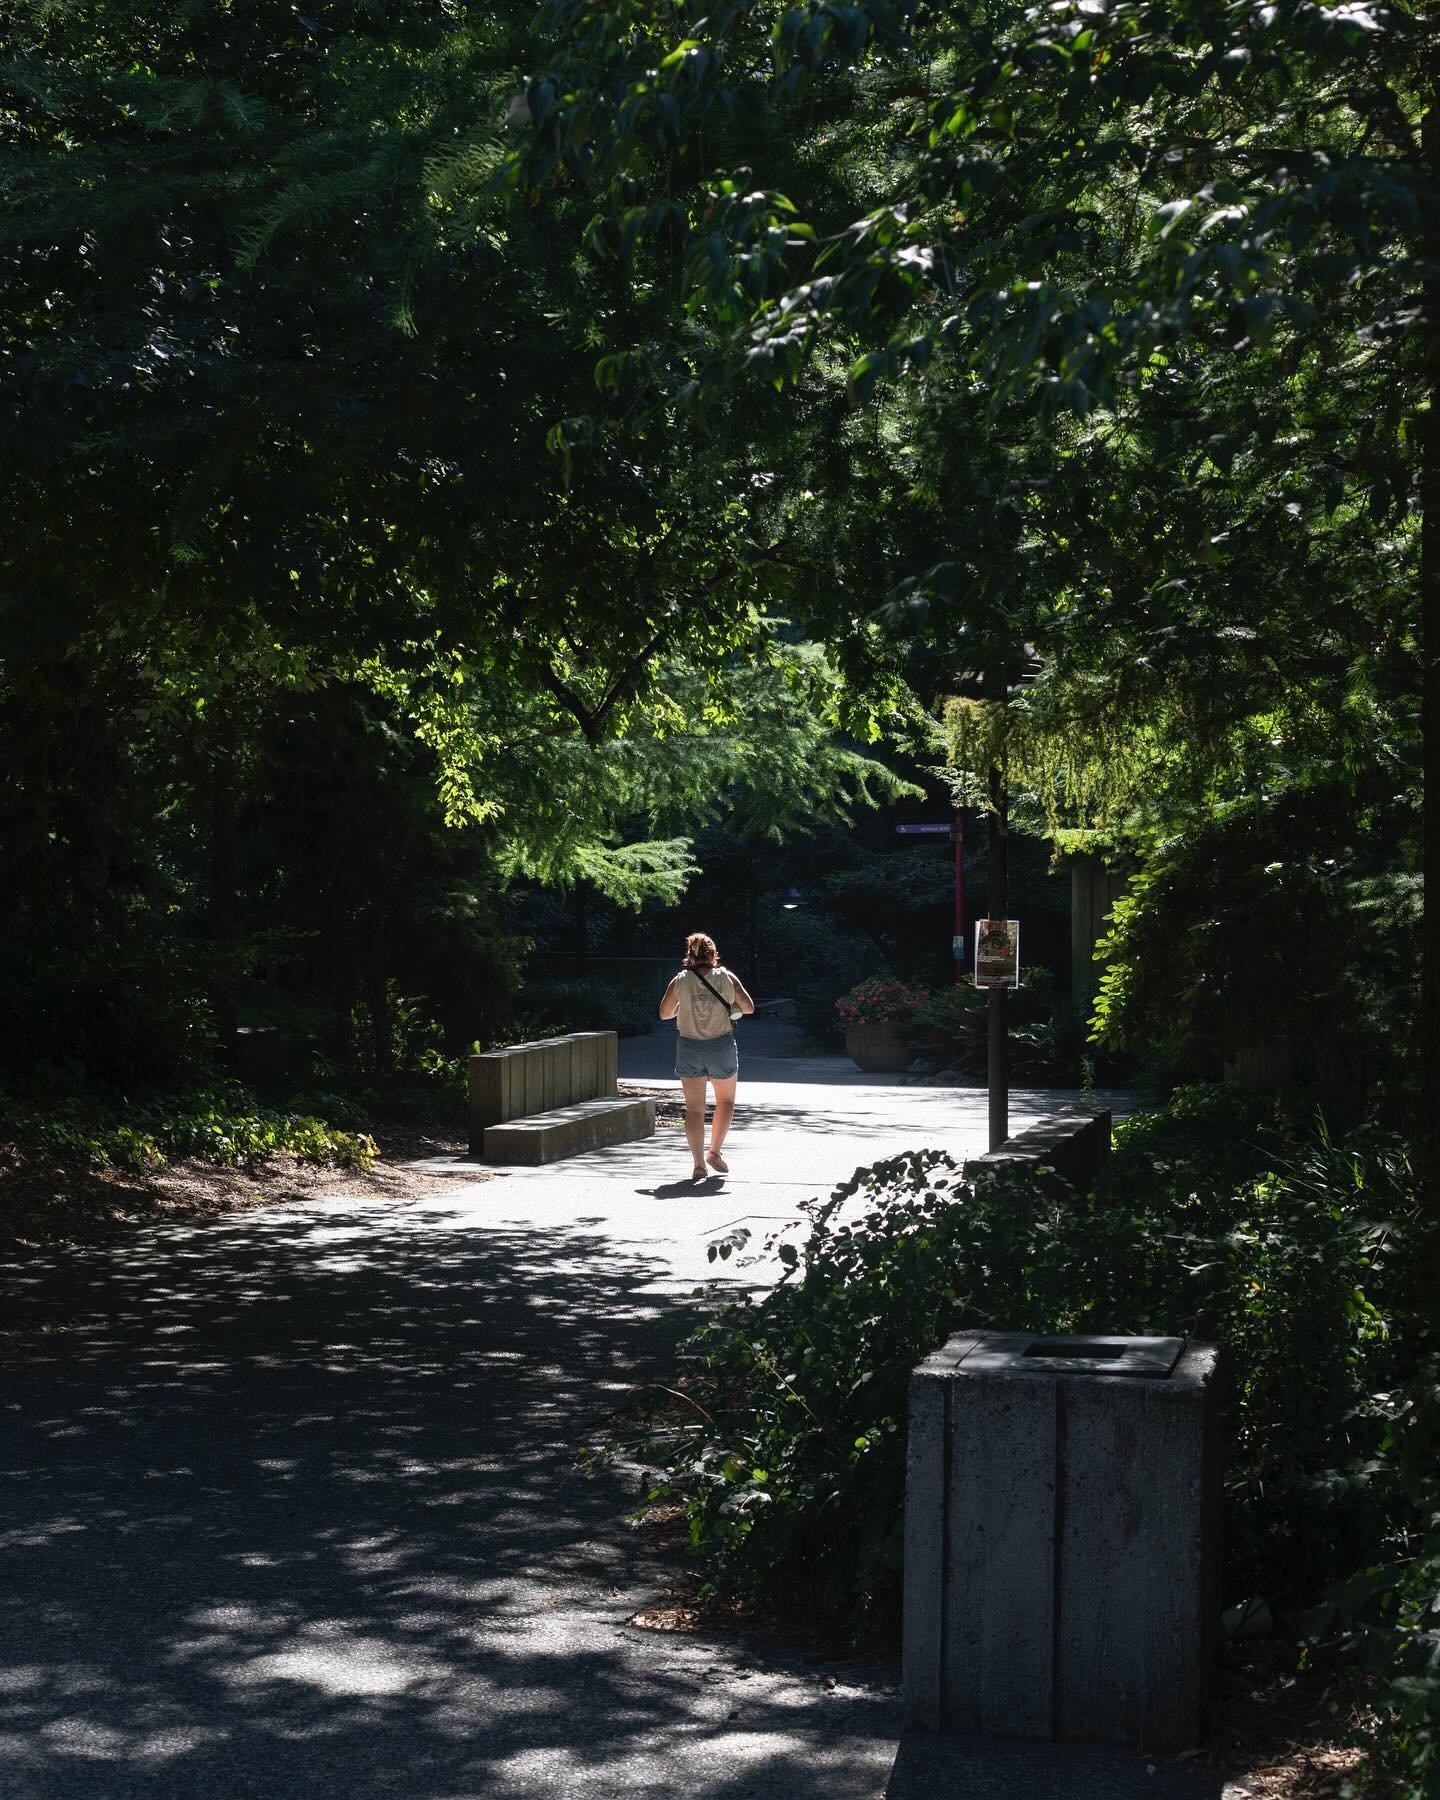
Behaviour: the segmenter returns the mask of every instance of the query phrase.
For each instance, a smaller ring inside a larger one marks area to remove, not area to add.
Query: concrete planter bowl
[[[845,1037],[846,1051],[859,1069],[867,1073],[898,1073],[908,1068],[915,1053],[902,1035],[900,1027],[892,1023],[861,1023],[846,1027]]]

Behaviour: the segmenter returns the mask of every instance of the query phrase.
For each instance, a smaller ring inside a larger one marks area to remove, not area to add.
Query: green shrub
[[[621,1036],[642,1034],[658,1026],[657,1000],[598,978],[584,977],[530,982],[523,989],[519,1002],[523,1013],[503,1036],[505,1042],[524,1042],[530,1038],[594,1030],[614,1030]]]
[[[75,1095],[45,1106],[4,1097],[4,1133],[13,1141],[102,1166],[139,1170],[157,1168],[173,1158],[193,1157],[223,1165],[234,1165],[284,1153],[309,1161],[365,1169],[372,1165],[378,1152],[369,1136],[341,1129],[319,1117],[262,1105],[239,1084],[226,1083],[188,1094],[146,1098],[131,1102],[122,1098]]]
[[[357,1078],[352,1068],[315,1055],[309,1059],[305,1090],[290,1096],[291,1105],[339,1123],[402,1121],[407,1127],[446,1132],[463,1128],[469,1113],[469,1055],[555,1036],[574,1030],[619,1029],[623,1035],[650,1028],[657,1021],[649,1002],[599,981],[537,983],[525,993],[526,1007],[459,1055],[448,1055],[440,1045],[438,1027],[412,1026],[407,1002],[397,1003],[396,1012],[407,1035],[405,1060],[383,1078],[370,1069]]]
[[[1372,1784],[1390,1800],[1434,1800],[1440,1793],[1440,1357],[1431,1355],[1395,1394],[1375,1396],[1389,1413],[1389,1427],[1376,1455],[1359,1472],[1384,1525],[1370,1557],[1347,1579],[1334,1587],[1310,1622],[1310,1631],[1321,1640],[1339,1630],[1375,1686],[1363,1697],[1378,1721],[1369,1742]]]
[[[1057,1080],[1074,1083],[1080,1076],[1081,1032],[1069,1003],[1056,992],[1053,974],[1040,965],[1029,970],[1020,986],[1010,992],[1007,1019],[1011,1076],[1020,1081]],[[976,987],[971,977],[936,990],[916,1012],[906,1031],[915,1049],[946,1067],[954,1067],[978,1077],[986,1071],[988,1038],[988,991]]]
[[[847,927],[843,920],[809,911],[776,911],[765,926],[761,976],[764,994],[792,998],[796,1006],[796,1022],[805,1042],[813,1046],[838,1050],[843,1044],[843,1030],[834,1007],[838,997],[864,978],[887,973],[886,957],[873,940]]]
[[[818,1052],[833,1053],[843,1050],[845,1032],[835,1009],[836,993],[828,986],[798,991],[795,995],[795,1021],[804,1049],[811,1053]]]
[[[1400,793],[1382,805],[1356,804],[1352,785],[1336,783],[1272,786],[1211,809],[1201,823],[1159,845],[1112,910],[1095,1013],[1097,1037],[1112,1046],[1142,1045],[1192,1063],[1204,1057],[1216,1065],[1243,1047],[1280,1036],[1293,1050],[1297,1076],[1313,1087],[1332,1114],[1385,1109],[1398,1121],[1413,1106],[1423,881],[1405,862],[1406,825]]]
[[[795,1605],[843,1633],[894,1625],[898,1604],[908,1371],[951,1332],[965,1327],[1212,1336],[1231,1347],[1237,1378],[1236,1440],[1228,1474],[1228,1556],[1232,1594],[1264,1593],[1282,1607],[1313,1598],[1384,1544],[1383,1518],[1363,1474],[1390,1429],[1385,1398],[1414,1353],[1414,1336],[1396,1295],[1416,1216],[1409,1170],[1397,1145],[1375,1138],[1340,1147],[1322,1135],[1300,1140],[1265,1118],[1255,1103],[1221,1089],[1183,1093],[1168,1112],[1123,1126],[1108,1170],[1094,1195],[1076,1195],[1050,1178],[1016,1175],[967,1177],[944,1155],[917,1152],[863,1171],[810,1212],[807,1241],[777,1240],[787,1277],[763,1299],[730,1302],[688,1343],[690,1397],[705,1410],[663,1442],[661,1494],[681,1497],[713,1590],[764,1606]]]

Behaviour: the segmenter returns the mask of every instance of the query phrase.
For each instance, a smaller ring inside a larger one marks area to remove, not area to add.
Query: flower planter
[[[861,1023],[848,1026],[845,1033],[846,1050],[859,1069],[867,1073],[898,1073],[908,1068],[915,1053],[902,1035],[899,1027],[892,1023]]]

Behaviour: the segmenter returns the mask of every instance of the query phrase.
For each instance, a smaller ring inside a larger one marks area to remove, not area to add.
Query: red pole
[[[962,981],[965,969],[965,959],[963,955],[964,915],[964,867],[963,812],[955,807],[952,832],[955,860],[955,903],[954,932],[957,943],[952,945],[952,958],[954,965],[954,979],[957,984]]]

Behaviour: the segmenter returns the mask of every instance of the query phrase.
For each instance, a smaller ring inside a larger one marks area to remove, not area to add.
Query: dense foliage
[[[1252,812],[1221,858],[1294,865],[1293,817],[1331,807],[1352,853],[1316,890],[1345,978],[1297,967],[1278,1015],[1294,1029],[1338,987],[1343,1032],[1365,1035],[1371,939],[1408,919],[1420,865],[1416,556],[1428,192],[1419,133],[1434,35],[1417,11],[1194,1],[1153,18],[1132,0],[1087,9],[724,6],[682,39],[673,7],[559,0],[544,9],[257,12],[248,27],[93,0],[63,17],[40,4],[7,15],[0,246],[12,294],[1,366],[10,510],[30,528],[8,542],[0,687],[4,842],[18,900],[2,988],[26,1066],[67,1061],[100,1075],[203,1065],[278,1006],[329,1057],[394,1057],[392,993],[430,1006],[452,1052],[502,1026],[519,977],[494,898],[515,877],[669,904],[695,874],[695,835],[723,814],[761,836],[839,813],[883,777],[833,735],[914,723],[913,693],[946,713],[956,797],[982,798],[997,767],[1050,831],[1084,829],[1143,867],[1164,844],[1198,858],[1217,808]],[[1404,1015],[1350,1071],[1357,1105],[1409,1067],[1414,998],[1403,979],[1377,997]],[[1250,1025],[1236,1004],[1181,1006],[1200,1066],[1234,1054]],[[1173,883],[1148,886],[1149,943],[1190,931]],[[1107,1010],[1106,1035],[1143,1044],[1160,992]],[[1137,996],[1155,960],[1116,935],[1117,983]],[[797,652],[781,611],[832,652]]]
[[[528,1033],[535,1036],[590,1030],[615,1030],[621,1037],[651,1030],[656,1022],[656,1008],[653,997],[628,991],[602,979],[592,978],[534,981],[526,987],[526,1002],[543,1023],[542,1029]]]
[[[1429,1300],[1414,1277],[1428,1234],[1403,1144],[1367,1128],[1342,1141],[1285,1123],[1229,1089],[1191,1089],[1161,1112],[1120,1125],[1111,1163],[1091,1194],[1012,1173],[967,1175],[939,1153],[915,1153],[863,1171],[810,1211],[808,1235],[771,1244],[787,1275],[765,1298],[733,1301],[708,1318],[688,1344],[685,1420],[661,1440],[668,1479],[651,1497],[680,1495],[713,1589],[755,1604],[795,1606],[841,1633],[896,1628],[901,1564],[906,1396],[910,1369],[949,1334],[965,1327],[1223,1337],[1237,1381],[1233,1444],[1227,1473],[1226,1602],[1257,1595],[1323,1640],[1345,1632],[1366,1643],[1415,1742],[1433,1743],[1440,1723],[1440,1679],[1425,1618],[1437,1575],[1433,1443],[1437,1344]],[[719,1246],[724,1257],[745,1249],[742,1233]]]
[[[1339,979],[1320,971],[1336,1037],[1367,1035],[1366,1005],[1386,1005],[1389,1064],[1353,1057],[1350,1104],[1416,1077],[1416,995],[1402,982],[1376,992],[1370,950],[1391,921],[1406,920],[1422,860],[1418,496],[1440,459],[1422,454],[1436,368],[1436,203],[1433,17],[1410,5],[1329,8],[1298,0],[1260,9],[1211,0],[1158,9],[1123,0],[1093,7],[730,4],[685,29],[668,6],[555,0],[551,60],[529,89],[533,137],[510,157],[510,179],[573,196],[623,268],[668,258],[694,331],[641,340],[605,376],[627,405],[678,414],[730,406],[759,379],[785,393],[797,478],[819,502],[794,514],[808,544],[824,520],[840,595],[846,534],[875,520],[869,578],[903,667],[946,706],[957,799],[984,799],[996,768],[1034,796],[1050,830],[1093,833],[1093,847],[1146,864],[1159,849],[1295,866],[1294,817],[1332,809],[1308,854],[1339,869],[1315,891]],[[1218,1069],[1254,1029],[1235,978],[1221,1005],[1183,1006],[1193,1062]],[[1184,940],[1193,918],[1150,888],[1145,946]],[[1293,968],[1277,1028],[1302,1031],[1318,971]],[[1155,983],[1155,958],[1115,939],[1121,982]],[[1249,810],[1233,845],[1201,840],[1223,809]],[[1105,1033],[1144,1044],[1142,1013],[1115,1006]],[[849,596],[818,608],[828,634],[852,633]],[[835,388],[844,379],[856,409],[837,435]],[[572,425],[577,447],[607,427],[593,415]],[[1220,877],[1217,918],[1233,913]]]
[[[1008,995],[1007,1030],[1010,1077],[1027,1084],[1081,1085],[1088,1069],[1093,1074],[1096,1057],[1087,1053],[1082,1024],[1069,1000],[1058,992],[1048,969],[1030,968],[1017,988]],[[968,978],[932,993],[908,1025],[906,1035],[913,1047],[938,1067],[978,1081],[986,1074],[988,1049],[988,993]]]
[[[403,1005],[422,1003],[452,1054],[515,1016],[525,942],[502,925],[496,896],[515,877],[587,885],[632,907],[684,891],[696,831],[723,810],[757,833],[835,817],[897,786],[884,766],[837,735],[845,696],[834,665],[779,621],[794,581],[763,481],[737,446],[639,427],[567,471],[546,446],[551,425],[593,395],[596,320],[659,316],[665,303],[599,267],[575,208],[507,200],[488,183],[503,154],[508,106],[536,46],[528,5],[453,17],[433,8],[257,7],[240,16],[92,0],[66,9],[21,4],[0,23],[0,257],[8,298],[0,335],[0,434],[6,514],[25,523],[0,549],[0,832],[11,902],[0,969],[12,1081],[183,1083],[231,1063],[239,1026],[282,1028],[304,1053],[381,1074],[404,1054]]]
[[[267,1105],[234,1082],[222,1086],[158,1099],[116,1097],[109,1105],[97,1106],[92,1097],[67,1098],[38,1105],[1,1092],[7,1136],[22,1148],[40,1148],[66,1160],[141,1172],[159,1167],[169,1160],[191,1157],[227,1166],[262,1160],[277,1154],[364,1170],[373,1164],[378,1150],[367,1133],[344,1130],[328,1119]]]
[[[927,948],[945,931],[944,869],[857,846],[811,865],[806,912],[776,912],[765,857],[918,788],[880,752],[901,740],[947,801],[979,807],[1134,876],[1113,918],[1094,1032],[1151,1063],[1213,1072],[1270,1048],[1332,1123],[1311,1140],[1189,1103],[1129,1132],[1097,1197],[988,1190],[919,1162],[881,1174],[867,1219],[823,1207],[797,1278],[701,1338],[718,1427],[696,1440],[695,1537],[732,1591],[805,1593],[849,1623],[890,1604],[902,1370],[963,1319],[1212,1329],[1234,1343],[1245,1380],[1233,1580],[1297,1603],[1338,1580],[1337,1614],[1392,1666],[1397,1722],[1383,1753],[1424,1783],[1435,1767],[1425,1451],[1435,1418],[1416,1270],[1440,1268],[1440,1239],[1415,1227],[1406,1152],[1440,1193],[1440,912],[1425,920],[1422,878],[1440,879],[1440,834],[1422,824],[1423,775],[1440,751],[1440,21],[1417,1],[1155,0],[723,1],[698,20],[666,0],[288,8],[18,0],[0,20],[0,502],[15,525],[0,545],[0,854],[7,876],[0,1060],[20,1129],[112,1157],[306,1143],[310,1128],[215,1084],[262,1041],[315,1094],[456,1096],[461,1052],[619,1002],[596,991],[527,995],[517,888],[638,910],[671,940],[685,893],[715,898],[730,957],[780,971],[814,1031],[834,1031],[836,995],[872,976],[934,987],[914,1026],[936,1058],[975,1064],[979,1011]],[[1077,1030],[1041,979],[1015,997],[1016,1074],[1074,1072]],[[1031,943],[1043,882],[1032,868],[1010,889]],[[1312,1353],[1326,1374],[1288,1414],[1280,1392]],[[138,1084],[215,1097],[137,1110]]]

